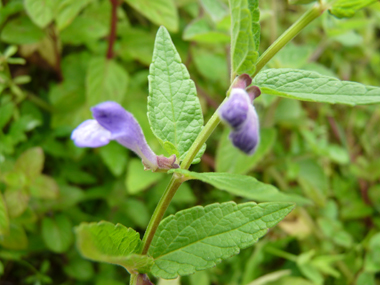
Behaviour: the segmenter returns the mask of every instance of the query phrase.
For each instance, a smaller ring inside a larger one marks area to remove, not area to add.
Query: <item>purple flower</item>
[[[161,156],[157,156],[151,149],[147,143],[141,128],[139,124],[132,114],[128,112],[121,106],[118,103],[109,101],[101,103],[92,108],[91,109],[95,120],[86,120],[75,129],[72,133],[71,138],[77,147],[99,147],[108,144],[111,140],[115,140],[119,143],[135,152],[142,160],[145,167],[154,171],[161,167],[165,169],[178,167],[175,156],[168,158]]]
[[[242,151],[249,155],[254,153],[259,142],[259,122],[257,114],[252,102],[256,94],[260,92],[255,89],[255,94],[249,94],[244,89],[238,88],[233,88],[229,97],[225,103],[219,108],[219,113],[221,120],[227,123],[232,129],[229,137],[235,147],[239,148]]]

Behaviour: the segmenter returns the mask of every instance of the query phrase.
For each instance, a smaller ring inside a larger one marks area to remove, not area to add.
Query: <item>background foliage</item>
[[[163,0],[147,1],[127,0],[117,7],[117,35],[112,54],[108,54],[112,0],[9,0],[0,3],[0,284],[126,284],[128,276],[123,268],[83,260],[74,246],[73,227],[84,221],[93,222],[105,220],[143,231],[169,178],[165,174],[144,172],[139,159],[115,142],[98,149],[78,149],[69,138],[71,132],[80,122],[91,117],[89,107],[105,100],[118,101],[139,120],[149,143],[156,153],[168,154],[160,146],[149,127],[147,114],[148,68],[151,63],[155,36],[159,25],[166,26],[196,86],[206,121],[223,99],[229,84],[229,38],[230,20],[227,1],[195,0]],[[376,275],[380,270],[380,172],[379,109],[376,105],[355,107],[298,101],[264,94],[255,103],[261,122],[261,145],[254,156],[248,157],[235,150],[227,139],[228,131],[218,128],[209,141],[205,155],[191,170],[206,172],[215,170],[250,175],[298,198],[296,209],[255,245],[214,268],[185,277],[173,284],[272,284],[380,284]],[[267,65],[272,68],[297,68],[371,85],[379,85],[380,71],[380,3],[377,2],[348,19],[338,19],[327,13],[310,25]],[[305,6],[289,4],[282,0],[260,2],[261,40],[259,54],[305,11]],[[238,196],[243,187],[235,189],[237,196],[213,188],[216,184],[190,180],[180,187],[167,214],[193,206],[227,201],[248,202]],[[251,197],[256,201],[270,201],[270,190],[262,197]]]

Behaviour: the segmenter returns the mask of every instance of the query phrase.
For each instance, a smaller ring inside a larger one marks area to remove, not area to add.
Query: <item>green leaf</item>
[[[200,1],[205,10],[210,14],[212,18],[215,22],[219,21],[226,16],[228,12],[227,8],[222,1],[218,0],[202,0]]]
[[[24,174],[31,181],[41,174],[43,167],[45,158],[44,155],[43,151],[41,147],[34,147],[29,149],[20,155],[15,164],[15,168],[13,169],[17,172],[20,172]]]
[[[55,218],[45,217],[42,221],[42,237],[47,247],[52,251],[57,253],[61,253],[66,252],[72,243],[73,242],[72,225],[71,221],[65,215],[61,214],[54,217]]]
[[[155,263],[151,270],[153,275],[167,279],[171,279],[181,275],[188,275],[198,271],[213,267],[222,260],[239,253],[240,249],[250,246],[267,233],[268,228],[272,227],[280,221],[293,209],[294,205],[290,203],[268,203],[258,204],[251,202],[237,205],[233,201],[221,204],[213,204],[205,207],[199,206],[178,212],[174,215],[168,217],[161,222],[149,250],[149,255],[155,259]]]
[[[30,197],[22,190],[15,190],[11,189],[13,190],[7,190],[4,195],[5,204],[7,205],[8,213],[8,214],[10,218],[14,218],[19,216],[27,209]]]
[[[231,59],[232,73],[233,75],[246,73],[250,75],[254,73],[256,68],[255,65],[258,58],[258,49],[260,41],[260,30],[259,19],[260,13],[258,7],[258,0],[230,0],[231,20],[232,33],[231,38]]]
[[[163,174],[157,172],[145,171],[140,159],[132,159],[129,163],[127,172],[126,181],[126,186],[129,194],[134,195],[144,190],[162,178]]]
[[[7,209],[7,207],[3,198],[2,194],[0,192],[0,235],[4,235],[8,233],[9,231],[9,219]]]
[[[124,172],[127,161],[128,155],[128,150],[124,147],[117,143],[113,141],[112,141],[107,145],[105,146],[100,148],[99,153],[104,163],[108,168],[114,176],[118,177],[119,176]]]
[[[45,35],[43,31],[32,23],[30,19],[26,16],[21,16],[23,17],[18,17],[7,22],[2,30],[1,35],[1,40],[7,43],[20,45],[25,44],[29,44],[38,42],[43,39]]]
[[[56,182],[52,177],[42,174],[42,175],[36,177],[36,178],[29,187],[31,195],[38,198],[47,199],[57,199],[59,194],[59,190],[58,186]]]
[[[56,18],[57,27],[59,30],[63,30],[65,28],[73,21],[83,8],[84,8],[90,3],[94,1],[95,0],[62,0],[64,1],[60,1],[58,9],[58,14]]]
[[[261,72],[253,79],[253,84],[260,87],[262,93],[306,101],[333,103],[338,103],[350,105],[380,103],[380,87],[371,86],[367,86],[360,83],[348,81],[342,81],[335,78],[322,75],[312,71],[289,69],[268,69]]]
[[[27,12],[31,19],[35,24],[41,28],[45,28],[52,20],[55,12],[55,9],[57,5],[56,0],[25,0],[24,3],[26,12]]]
[[[246,174],[256,166],[271,150],[273,146],[277,136],[275,129],[260,129],[260,142],[258,148],[252,156],[248,156],[240,151],[234,147],[228,137],[230,130],[226,128],[219,143],[216,156],[216,170],[219,172],[227,172],[239,174]]]
[[[250,176],[228,173],[213,172],[199,173],[181,169],[171,169],[169,173],[179,173],[185,176],[185,178],[192,179],[197,179],[210,184],[218,189],[226,191],[234,195],[257,201],[273,201],[296,202],[301,204],[310,204],[310,200],[294,194],[287,194],[280,191],[272,185],[263,183]]]
[[[86,96],[88,105],[92,106],[105,101],[114,101],[121,103],[126,93],[128,81],[128,75],[122,66],[113,60],[110,60],[103,57],[93,58],[89,64],[86,77]]]
[[[201,107],[196,92],[195,83],[191,80],[185,65],[181,63],[181,59],[174,46],[167,30],[162,26],[158,31],[156,38],[152,64],[150,65],[149,86],[148,111],[148,116],[153,132],[163,145],[168,141],[174,145],[182,159],[185,153],[190,147],[201,130],[203,123],[203,119]]]
[[[220,31],[212,29],[209,24],[205,18],[201,18],[193,21],[185,28],[183,35],[183,39],[189,41],[193,41],[201,43],[225,43],[225,44],[230,42],[230,37],[227,33]]]
[[[329,12],[339,18],[346,18],[353,17],[355,13],[359,10],[364,8],[378,1],[376,0],[338,0],[334,2]]]
[[[137,272],[149,272],[154,260],[150,257],[136,254],[141,246],[141,242],[139,237],[139,233],[130,228],[127,228],[120,224],[115,225],[111,223],[102,221],[98,223],[83,223],[79,226],[75,228],[75,232],[77,240],[77,248],[84,257],[95,261],[104,262],[120,265],[132,273]]]
[[[27,248],[28,246],[28,240],[27,236],[23,227],[19,225],[11,223],[9,233],[5,235],[0,235],[0,245],[7,249],[16,250],[23,250]]]
[[[12,102],[8,102],[0,106],[0,130],[9,122],[12,117],[15,108],[15,104]]]
[[[179,21],[177,9],[174,0],[157,0],[153,1],[149,0],[125,0],[127,3],[147,18],[154,23],[158,25],[162,25],[166,27],[173,32],[177,32],[179,27]]]

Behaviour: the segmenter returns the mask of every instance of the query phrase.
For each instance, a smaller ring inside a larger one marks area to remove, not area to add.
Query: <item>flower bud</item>
[[[253,154],[256,149],[259,142],[259,122],[257,114],[252,102],[253,98],[260,95],[260,90],[256,87],[249,87],[249,93],[240,88],[233,88],[229,97],[226,101],[219,109],[219,113],[221,120],[227,123],[232,129],[229,137],[235,147],[236,147],[247,154]]]

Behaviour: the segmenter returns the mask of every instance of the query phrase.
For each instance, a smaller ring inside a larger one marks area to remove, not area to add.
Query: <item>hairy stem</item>
[[[115,56],[114,55],[113,49],[116,38],[117,18],[117,8],[119,5],[119,1],[117,0],[110,0],[111,6],[112,6],[111,10],[111,14],[110,33],[108,39],[108,46],[107,53],[106,55],[107,59],[111,59]]]
[[[321,15],[326,9],[322,4],[316,4],[303,14],[300,19],[299,19],[290,27],[270,46],[260,57],[256,65],[256,71],[253,77],[255,77],[259,72],[269,61],[275,55],[289,42],[303,29],[310,23]]]

